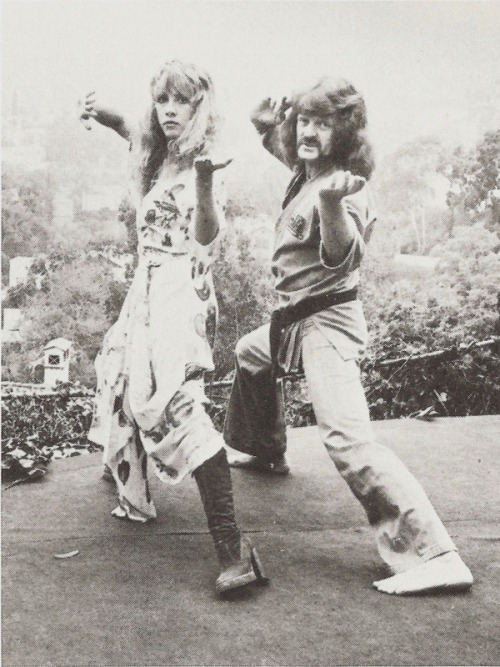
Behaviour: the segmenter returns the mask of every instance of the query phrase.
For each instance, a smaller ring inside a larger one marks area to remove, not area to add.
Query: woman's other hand
[[[197,157],[194,162],[194,166],[196,173],[196,175],[199,180],[205,181],[209,181],[214,171],[225,168],[232,162],[232,158],[227,159],[226,161],[215,163],[210,158],[206,157]]]
[[[95,90],[86,94],[84,98],[78,100],[77,106],[79,118],[86,130],[91,130],[93,125],[89,122],[91,118],[98,120],[98,108],[96,108],[96,95]]]

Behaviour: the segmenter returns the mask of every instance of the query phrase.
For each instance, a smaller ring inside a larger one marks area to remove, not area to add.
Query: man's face
[[[165,92],[160,97],[155,100],[155,108],[159,122],[165,135],[168,140],[177,139],[186,128],[192,114],[192,108],[189,100],[173,93]]]
[[[307,113],[300,113],[297,118],[297,152],[298,158],[304,161],[313,162],[320,161],[324,158],[329,156],[332,148],[334,132],[334,121],[332,116],[323,116]]]

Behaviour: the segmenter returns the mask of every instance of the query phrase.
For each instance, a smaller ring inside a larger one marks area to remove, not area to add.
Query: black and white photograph
[[[499,665],[500,529],[500,3],[491,0],[6,0],[1,3],[2,328],[1,663],[6,667],[66,667]]]

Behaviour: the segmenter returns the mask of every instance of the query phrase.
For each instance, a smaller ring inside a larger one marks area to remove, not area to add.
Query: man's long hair
[[[191,168],[195,158],[207,152],[214,139],[217,119],[214,107],[214,94],[212,81],[208,74],[193,65],[174,60],[165,63],[151,81],[150,89],[152,98],[137,136],[132,138],[133,174],[140,196],[144,196],[152,187],[164,160],[168,155],[176,160],[180,168]],[[165,93],[169,95],[178,95],[188,100],[191,106],[192,114],[189,123],[178,139],[168,142],[164,134],[156,113],[155,104]]]
[[[281,136],[286,159],[290,165],[298,164],[297,149],[297,135],[296,128],[298,115],[304,113],[333,116],[334,120],[334,134],[332,150],[332,164],[369,180],[374,168],[374,160],[372,148],[365,133],[367,123],[365,102],[360,93],[347,80],[324,77],[312,87],[293,94],[291,109],[281,127]]]

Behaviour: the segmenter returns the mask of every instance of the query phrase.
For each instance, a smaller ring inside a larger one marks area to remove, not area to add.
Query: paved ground
[[[248,588],[230,601],[219,601],[212,592],[217,566],[193,479],[172,490],[153,483],[159,516],[156,521],[142,526],[119,521],[109,515],[114,504],[112,488],[100,478],[100,456],[91,455],[55,462],[44,481],[10,488],[3,495],[3,665],[500,665],[498,619],[500,580],[499,469],[500,417],[439,419],[432,423],[410,420],[376,422],[375,427],[381,441],[394,448],[424,485],[477,579],[473,590],[467,594],[400,598],[385,596],[372,589],[371,582],[384,574],[362,512],[331,464],[312,427],[291,431],[289,452],[294,474],[280,480],[237,471],[233,474],[239,521],[258,546],[273,582],[266,588]],[[81,553],[73,558],[58,561],[53,555],[76,549]]]

